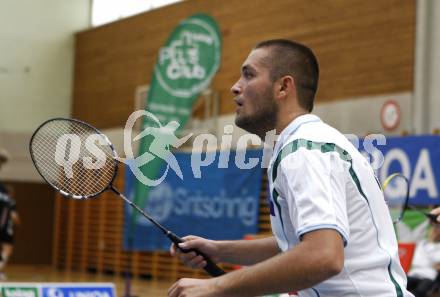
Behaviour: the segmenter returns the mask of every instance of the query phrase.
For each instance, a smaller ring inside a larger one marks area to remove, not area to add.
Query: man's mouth
[[[240,100],[236,99],[234,99],[235,103],[236,103],[236,107],[235,112],[238,113],[242,107],[243,105],[243,104]]]
[[[235,104],[236,102],[237,107],[241,107],[243,104],[241,100],[236,98],[234,98]]]

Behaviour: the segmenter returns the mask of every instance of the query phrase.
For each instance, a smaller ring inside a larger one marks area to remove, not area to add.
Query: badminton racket
[[[94,127],[80,120],[64,118],[55,118],[46,121],[38,127],[31,137],[29,148],[32,160],[38,172],[46,182],[66,197],[74,199],[88,199],[96,197],[106,190],[111,190],[163,232],[176,246],[185,241],[163,226],[117,190],[113,185],[118,169],[118,164],[116,151],[107,137]],[[202,256],[207,263],[204,270],[212,276],[219,276],[226,273],[207,256],[197,250],[185,250],[181,249],[184,253],[193,251],[197,254]]]
[[[409,205],[410,187],[410,183],[407,177],[400,173],[394,173],[387,177],[383,183],[382,188],[385,195],[386,188],[391,184],[395,183],[394,186],[398,186],[397,183],[404,183],[405,187],[405,195],[399,197],[395,197],[387,199],[387,202],[394,225],[395,224],[403,219],[405,213],[407,209],[411,209],[420,213],[427,217],[432,223],[437,223],[437,216],[421,210]]]

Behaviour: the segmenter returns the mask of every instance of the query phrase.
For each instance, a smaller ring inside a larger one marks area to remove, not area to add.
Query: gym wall
[[[402,1],[396,0],[374,1],[318,0],[314,1],[286,0],[276,1],[270,4],[262,0],[231,0],[221,1],[189,0],[76,34],[73,109],[73,116],[89,122],[100,128],[123,127],[127,118],[134,108],[135,87],[149,83],[158,51],[179,21],[193,14],[201,12],[209,14],[215,18],[219,24],[223,40],[222,59],[220,69],[213,81],[212,88],[220,93],[220,114],[231,114],[235,109],[229,89],[239,76],[240,67],[251,48],[261,39],[284,38],[297,40],[311,46],[317,54],[322,69],[317,104],[364,98],[386,94],[412,93],[415,31],[415,0]]]

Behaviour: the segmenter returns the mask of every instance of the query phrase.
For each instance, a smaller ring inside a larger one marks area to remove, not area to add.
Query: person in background
[[[13,252],[14,236],[14,224],[19,224],[20,220],[16,208],[16,203],[12,196],[12,188],[6,186],[0,182],[0,243],[1,247],[0,258],[0,280],[6,280],[6,276],[4,272],[5,267]],[[0,148],[0,171],[2,166],[8,162],[10,158],[8,153],[4,149]]]
[[[430,213],[436,215],[437,215],[437,222],[440,223],[440,207],[436,207],[438,208],[434,208]]]
[[[422,297],[429,296],[428,294],[432,289],[434,285],[440,269],[440,224],[433,223],[429,231],[428,238],[424,239],[417,243],[415,252],[410,271],[408,273],[408,283],[407,288],[417,297]]]

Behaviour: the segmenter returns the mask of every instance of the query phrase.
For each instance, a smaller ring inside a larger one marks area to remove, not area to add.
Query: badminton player
[[[236,124],[249,132],[254,133],[264,139],[266,132],[275,129],[279,136],[268,170],[271,196],[270,203],[273,237],[246,241],[214,241],[193,236],[186,237],[180,247],[186,249],[196,248],[219,262],[227,262],[248,265],[248,267],[212,279],[181,279],[168,290],[169,296],[256,296],[297,291],[300,296],[340,297],[344,296],[383,297],[407,297],[413,295],[406,290],[406,277],[399,261],[397,243],[392,223],[382,192],[371,167],[354,146],[339,132],[311,113],[318,84],[319,71],[317,61],[312,51],[304,45],[286,40],[270,40],[259,43],[250,53],[241,68],[241,77],[231,88],[236,105]],[[182,253],[172,246],[170,251],[190,267],[199,268],[206,264],[204,260],[192,252]]]
[[[0,281],[6,280],[6,275],[4,271],[6,264],[11,256],[13,251],[14,237],[14,224],[19,224],[19,218],[18,214],[16,210],[16,203],[7,189],[1,182],[0,184],[0,244],[1,248],[0,255]],[[3,165],[7,163],[9,159],[9,155],[4,149],[0,148],[0,170]]]

